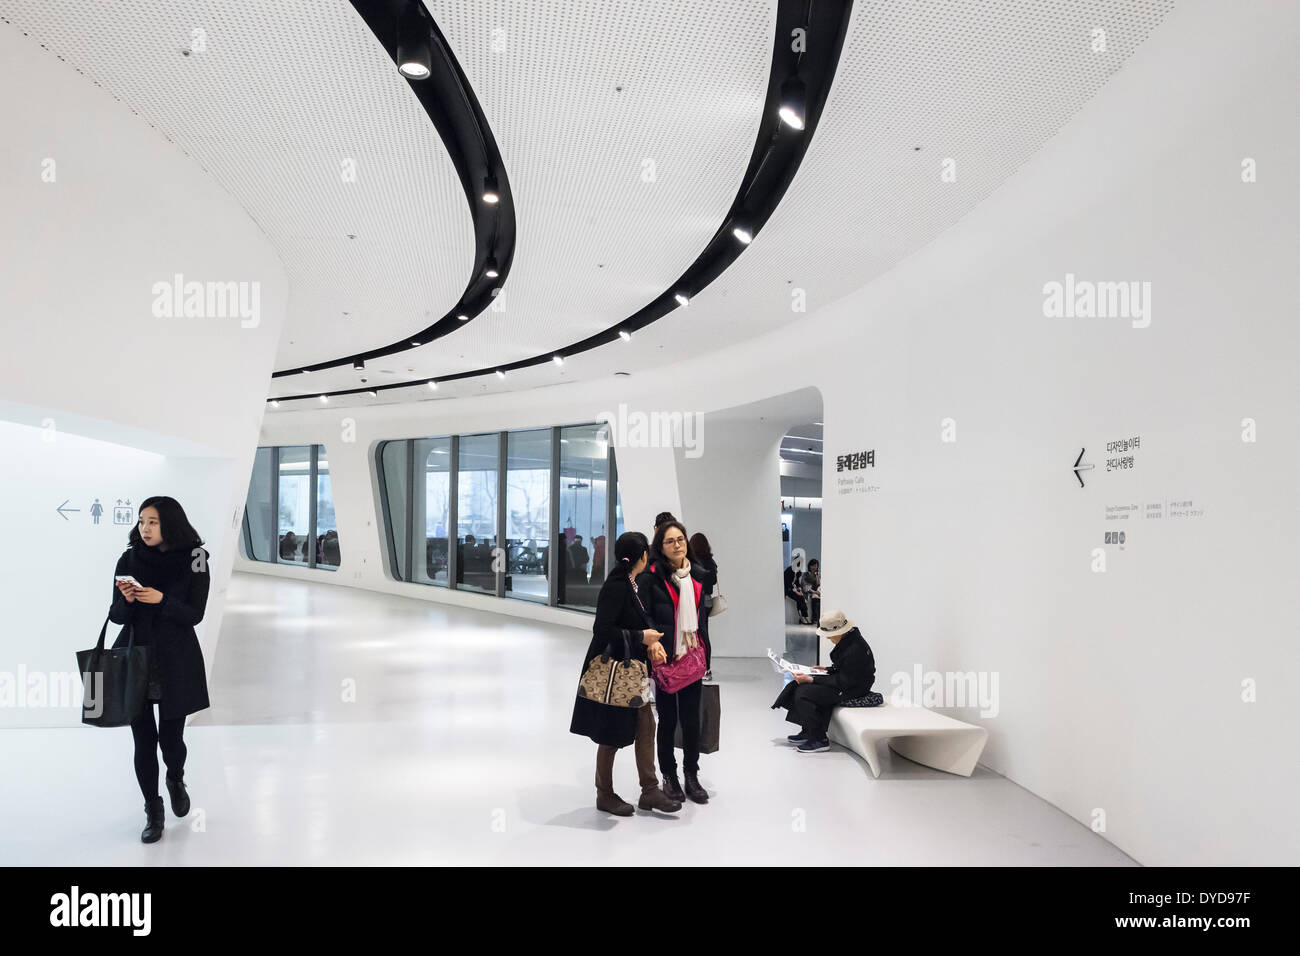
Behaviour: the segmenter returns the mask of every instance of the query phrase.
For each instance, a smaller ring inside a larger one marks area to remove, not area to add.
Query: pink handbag
[[[674,694],[683,688],[703,678],[706,670],[706,660],[702,637],[697,634],[696,646],[675,661],[654,666],[653,673],[657,686],[666,693]]]

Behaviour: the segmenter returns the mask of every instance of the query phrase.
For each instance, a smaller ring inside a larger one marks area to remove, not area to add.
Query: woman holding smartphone
[[[137,645],[150,647],[150,672],[145,705],[132,725],[135,774],[145,800],[147,822],[140,839],[147,844],[160,840],[164,822],[164,805],[159,792],[159,748],[167,769],[166,782],[174,815],[184,817],[191,807],[183,778],[186,748],[182,738],[186,716],[209,707],[204,661],[194,628],[203,619],[209,590],[208,555],[179,503],[171,497],[155,496],[142,501],[136,528],[129,534],[129,546],[117,562],[110,618],[115,624],[131,624]],[[113,646],[125,647],[129,638],[125,629]]]

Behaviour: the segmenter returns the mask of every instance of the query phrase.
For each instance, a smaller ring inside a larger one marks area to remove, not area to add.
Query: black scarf
[[[166,593],[167,587],[181,580],[190,573],[193,557],[188,549],[180,549],[163,551],[159,547],[142,544],[131,547],[130,572],[144,587],[155,588]]]

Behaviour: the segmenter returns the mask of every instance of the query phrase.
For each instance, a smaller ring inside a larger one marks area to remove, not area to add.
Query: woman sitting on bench
[[[787,709],[787,721],[800,725],[801,732],[786,738],[797,745],[799,753],[813,753],[830,750],[827,732],[834,707],[847,700],[863,697],[871,690],[875,675],[874,655],[857,627],[839,611],[828,611],[822,615],[817,635],[829,638],[835,645],[831,653],[831,666],[814,675],[798,674],[785,686],[772,707]]]

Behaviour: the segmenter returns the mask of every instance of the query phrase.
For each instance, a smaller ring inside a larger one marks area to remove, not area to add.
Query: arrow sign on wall
[[[68,502],[68,499],[64,499],[66,500],[55,510],[61,515],[65,521],[69,520],[67,516],[64,512],[67,511],[80,511],[80,509],[65,508]]]
[[[1080,472],[1093,469],[1095,465],[1089,464],[1082,464],[1084,453],[1086,449],[1082,448],[1080,453],[1074,464],[1073,470],[1081,488],[1086,487]]]

